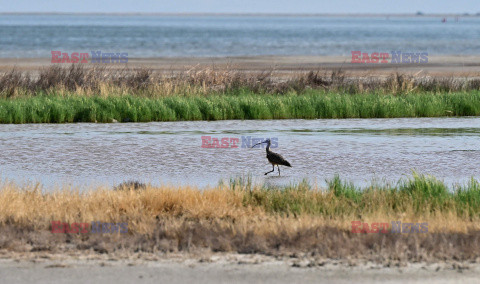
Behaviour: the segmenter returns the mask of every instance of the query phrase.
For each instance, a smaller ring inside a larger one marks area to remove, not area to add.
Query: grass
[[[24,73],[14,70],[0,74],[0,123],[58,123],[81,122],[138,122],[192,120],[261,119],[367,118],[471,116],[480,116],[480,79],[473,77],[456,78],[418,77],[396,73],[385,78],[377,77],[350,77],[340,70],[302,73],[278,76],[273,71],[258,73],[208,69],[168,74],[159,74],[147,69],[126,69],[86,68],[81,65],[73,65],[67,68],[52,65],[36,74]]]
[[[359,94],[353,95],[337,93],[326,93],[320,90],[310,90],[302,94],[290,93],[282,95],[258,95],[249,91],[234,95],[229,94],[187,97],[179,96],[152,98],[128,95],[120,96],[101,97],[46,95],[40,95],[33,97],[22,97],[11,99],[0,99],[0,123],[60,123],[83,122],[115,122],[186,121],[204,120],[251,119],[305,119],[328,118],[381,118],[414,117],[469,116],[480,116],[480,91],[436,94],[430,93],[399,95]]]
[[[104,67],[96,67],[88,68],[78,64],[66,68],[54,65],[42,69],[37,73],[23,73],[14,69],[0,74],[0,97],[6,98],[27,97],[41,95],[60,95],[97,96],[101,97],[131,95],[155,98],[173,96],[202,96],[216,94],[225,94],[232,95],[246,91],[259,95],[266,94],[284,94],[291,93],[302,94],[309,90],[319,90],[347,94],[371,93],[384,94],[405,94],[431,92],[440,93],[462,92],[476,90],[480,90],[480,80],[475,73],[470,77],[443,77],[417,76],[395,73],[385,77],[378,77],[368,76],[360,77],[350,76],[341,70],[308,72],[298,72],[287,75],[278,74],[274,71],[254,72],[237,71],[229,68],[220,70],[212,68],[200,69],[192,69],[188,71],[167,74],[163,73],[156,73],[152,70],[143,68],[137,69],[108,69]]]
[[[318,257],[365,258],[376,260],[459,260],[476,259],[480,250],[480,183],[473,179],[467,184],[458,186],[452,191],[435,178],[414,173],[409,179],[400,181],[395,185],[383,185],[373,184],[369,187],[359,188],[336,177],[329,181],[326,189],[314,188],[306,182],[284,187],[269,187],[254,185],[248,179],[231,180],[229,184],[202,190],[188,186],[182,187],[163,186],[156,188],[149,186],[135,187],[135,183],[127,183],[120,189],[98,188],[81,192],[69,189],[58,190],[53,192],[43,192],[38,185],[22,188],[6,183],[0,189],[0,249],[13,251],[34,250],[63,251],[67,248],[61,244],[69,243],[73,250],[93,249],[99,252],[132,251],[188,251],[207,248],[216,251],[234,251],[244,253],[288,254],[293,251],[301,253],[315,253]],[[94,221],[128,223],[129,234],[53,234],[49,232],[51,221],[90,223]],[[388,223],[399,220],[403,222],[428,223],[428,234],[354,234],[350,232],[352,221]]]

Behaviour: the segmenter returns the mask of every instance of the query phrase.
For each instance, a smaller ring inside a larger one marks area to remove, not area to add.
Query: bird
[[[278,169],[278,173],[280,177],[280,170],[279,165],[288,166],[288,167],[292,167],[290,163],[284,158],[280,154],[270,151],[270,147],[271,143],[270,139],[266,139],[265,141],[257,143],[250,148],[252,148],[260,144],[267,143],[266,151],[267,155],[266,156],[268,160],[272,165],[273,167],[272,171],[267,172],[263,175],[266,175],[272,172],[274,172],[275,166],[276,165]]]

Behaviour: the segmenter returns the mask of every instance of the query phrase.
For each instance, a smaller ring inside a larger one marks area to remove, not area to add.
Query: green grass
[[[215,94],[208,96],[179,96],[152,98],[126,95],[105,97],[72,95],[66,96],[44,95],[6,99],[0,99],[0,123],[60,123],[83,122],[111,122],[115,120],[121,122],[173,121],[244,119],[305,119],[328,118],[380,118],[413,117],[470,116],[480,116],[480,91],[452,93],[418,93],[402,95],[364,94],[345,94],[311,90],[301,94],[293,92],[282,95],[265,94],[259,95],[249,91],[227,94]]]
[[[363,188],[355,186],[351,183],[342,180],[337,176],[327,182],[327,187],[325,191],[313,190],[307,182],[303,181],[298,184],[284,187],[264,188],[255,190],[247,189],[251,194],[244,195],[244,206],[262,207],[266,212],[297,216],[305,214],[335,218],[339,216],[347,216],[354,215],[359,217],[377,212],[384,214],[400,214],[408,212],[414,215],[422,215],[436,213],[447,213],[451,211],[454,215],[477,220],[480,216],[480,183],[472,178],[470,182],[464,185],[456,185],[454,189],[449,189],[445,184],[434,177],[414,173],[410,178],[401,180],[394,185],[373,183]],[[230,188],[242,188],[242,183],[238,182]]]

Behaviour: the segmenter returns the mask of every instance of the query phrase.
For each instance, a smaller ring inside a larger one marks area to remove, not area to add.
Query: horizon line
[[[124,16],[140,15],[147,16],[308,16],[312,17],[319,16],[332,16],[377,17],[393,16],[402,17],[408,16],[425,17],[439,17],[452,16],[475,17],[480,16],[480,11],[476,13],[425,13],[420,11],[413,13],[266,13],[262,12],[254,13],[229,13],[195,12],[182,13],[178,12],[173,13],[155,12],[0,12],[0,15],[101,15]]]

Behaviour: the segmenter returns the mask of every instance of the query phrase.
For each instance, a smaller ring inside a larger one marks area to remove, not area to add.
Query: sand
[[[145,257],[145,255],[133,255],[126,259],[117,259],[107,255],[95,256],[72,257],[49,255],[37,255],[37,257],[0,259],[0,282],[5,283],[116,283],[248,283],[352,283],[352,281],[359,283],[426,283],[430,282],[439,283],[477,283],[480,276],[480,264],[476,263],[468,264],[446,263],[416,263],[388,266],[371,263],[340,262],[335,260],[313,261],[290,258],[279,259],[262,255],[222,254],[213,254],[206,257],[200,257],[171,254],[167,256],[155,257]]]
[[[420,64],[416,63],[408,64],[379,64],[351,63],[351,56],[264,56],[242,57],[211,57],[151,58],[129,58],[129,63],[112,63],[108,64],[98,63],[86,63],[85,66],[107,66],[108,68],[141,67],[149,68],[161,73],[184,71],[195,69],[211,68],[253,72],[274,71],[280,74],[286,74],[294,72],[316,70],[326,71],[340,68],[350,74],[355,75],[365,75],[376,76],[387,75],[395,72],[436,76],[480,76],[480,56],[429,56],[428,63]],[[47,66],[51,65],[51,58],[0,58],[0,71],[7,71],[13,68],[24,71],[35,71]],[[70,66],[66,62],[58,65]]]

